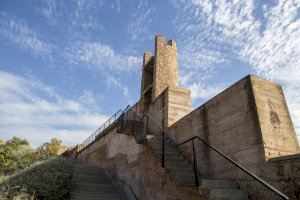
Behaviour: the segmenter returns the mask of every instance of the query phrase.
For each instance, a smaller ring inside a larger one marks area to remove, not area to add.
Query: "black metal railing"
[[[133,121],[137,120],[144,124],[144,132],[143,134],[146,138],[146,135],[160,136],[162,140],[161,147],[161,164],[164,169],[165,165],[166,156],[165,151],[165,143],[167,139],[182,152],[188,152],[183,155],[192,161],[195,180],[195,185],[199,185],[199,179],[226,180],[236,181],[239,185],[240,189],[247,191],[250,199],[268,199],[272,200],[281,199],[288,200],[289,198],[278,190],[232,159],[221,151],[211,145],[200,137],[196,136],[178,144],[172,140],[162,126],[158,123],[147,113],[141,116],[137,117],[138,115],[130,109],[124,115],[127,121]],[[131,111],[135,114],[130,114]]]
[[[123,118],[124,112],[123,110],[118,110],[116,113],[103,124],[91,135],[81,144],[80,144],[78,148],[78,152],[79,152],[86,147],[91,143],[98,137],[102,134],[110,127],[114,125],[118,122],[120,118]],[[125,108],[126,112],[130,107],[129,105]]]
[[[145,129],[148,134],[156,135],[160,135],[162,138],[162,147],[161,161],[162,167],[165,167],[164,163],[166,158],[165,150],[165,146],[166,138],[172,144],[177,147],[178,147],[181,152],[190,152],[184,155],[192,161],[194,173],[195,181],[195,185],[199,185],[199,179],[231,180],[236,182],[239,184],[240,188],[248,192],[250,199],[282,199],[286,200],[290,198],[288,197],[244,167],[216,148],[212,146],[207,142],[201,138],[197,136],[191,138],[181,143],[177,144],[169,137],[167,133],[162,126],[157,123],[149,114],[145,114],[142,118],[146,118],[146,127]],[[184,146],[185,144],[185,149],[179,148]]]
[[[193,161],[194,166],[195,178],[195,183],[199,185],[198,175],[203,179],[228,180],[234,181],[238,183],[240,188],[248,192],[250,199],[282,199],[286,200],[290,198],[288,197],[275,188],[235,161],[216,148],[212,146],[207,142],[198,136],[195,136],[175,146],[180,147],[185,148],[185,151],[189,151]],[[191,143],[190,147],[186,146]]]
[[[132,108],[129,104],[124,110],[121,116],[119,117],[118,122],[119,123],[118,130],[122,128],[128,119],[129,115],[129,113],[132,109],[130,108]]]

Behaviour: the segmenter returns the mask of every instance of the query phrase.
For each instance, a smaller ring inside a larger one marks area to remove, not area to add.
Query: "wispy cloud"
[[[103,23],[102,19],[97,17],[97,13],[101,12],[106,9],[114,10],[117,14],[121,9],[121,0],[88,0],[80,0],[71,2],[67,2],[54,0],[47,0],[42,2],[42,6],[36,9],[40,14],[47,19],[47,22],[51,25],[61,25],[62,28],[68,28],[74,35],[90,34],[93,32],[101,32],[105,30],[105,27],[101,24]],[[69,23],[64,23],[67,21]],[[61,19],[64,18],[64,20]]]
[[[254,21],[253,18],[252,13],[254,6],[252,1],[171,1],[178,10],[178,14],[173,22],[178,28],[179,39],[178,40],[180,60],[184,69],[196,71],[202,74],[202,78],[204,71],[206,76],[209,76],[208,70],[212,73],[218,68],[230,65],[229,55],[233,53],[235,49],[242,46],[240,39],[238,40],[232,39],[235,37],[239,38],[249,31],[257,29],[259,22]]]
[[[191,90],[191,95],[192,101],[195,101],[197,99],[207,100],[213,97],[222,91],[225,88],[222,86],[214,86],[206,85],[200,82],[198,83],[194,83],[189,86],[190,92]]]
[[[61,96],[52,88],[38,81],[28,79],[6,72],[0,71],[0,117],[1,137],[5,137],[7,139],[13,136],[18,136],[27,139],[32,142],[32,146],[37,146],[53,137],[56,137],[63,140],[64,143],[68,145],[72,145],[82,141],[107,119],[107,116],[100,114],[98,109],[93,106],[94,101],[91,92],[84,92],[79,101],[65,98]],[[85,105],[88,103],[92,104],[89,106]]]
[[[181,10],[174,21],[179,26],[178,31],[183,49],[180,55],[182,56],[181,60],[187,75],[189,72],[189,66],[199,66],[196,72],[194,67],[193,73],[203,74],[205,71],[207,76],[219,67],[224,65],[231,65],[229,58],[233,57],[249,64],[255,73],[264,77],[283,84],[287,95],[287,100],[290,104],[290,110],[298,133],[300,134],[300,129],[298,125],[300,121],[299,113],[300,109],[300,101],[295,101],[300,85],[300,25],[299,14],[300,2],[296,0],[280,0],[271,5],[267,4],[263,5],[259,2],[250,0],[240,1],[203,1],[192,0],[188,1],[171,1],[176,8]],[[192,78],[189,84],[193,84],[198,79]],[[262,12],[262,15],[256,14]]]
[[[53,50],[55,49],[55,45],[50,42],[45,40],[42,35],[40,35],[31,28],[29,28],[26,22],[26,21],[20,19],[8,17],[5,13],[1,13],[0,16],[1,16],[0,27],[0,35],[5,38],[11,43],[15,45],[24,50],[28,51],[34,55],[43,57],[44,58],[51,58]]]
[[[154,10],[155,10],[147,0],[140,0],[137,5],[129,20],[129,22],[127,26],[127,33],[128,33],[131,40],[139,40],[152,39],[154,34],[151,34],[151,30],[149,29],[149,25],[150,25],[154,16]]]
[[[111,75],[107,74],[106,77],[105,84],[106,84],[108,88],[118,88],[122,90],[123,95],[127,100],[130,104],[132,104],[132,100],[129,93],[128,87],[121,83],[119,79]]]
[[[99,42],[92,43],[90,42],[84,42],[82,43],[78,43],[74,45],[74,46],[67,50],[66,55],[69,59],[71,63],[78,64],[82,64],[88,67],[88,68],[92,68],[118,71],[121,72],[126,72],[133,71],[137,70],[141,63],[141,58],[135,56],[127,55],[120,54],[116,52],[108,45],[103,44]]]

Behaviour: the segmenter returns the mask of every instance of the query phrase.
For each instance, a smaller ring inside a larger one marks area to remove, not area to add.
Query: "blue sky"
[[[116,111],[136,102],[139,98],[142,55],[147,49],[153,52],[155,35],[160,34],[176,40],[179,54],[180,85],[191,89],[193,106],[197,107],[224,89],[248,74],[253,74],[282,84],[297,133],[300,134],[300,39],[299,0],[271,1],[261,1],[241,0],[237,1],[183,0],[150,1],[144,0],[97,0],[60,1],[50,0],[41,1],[33,0],[27,1],[1,0],[0,8],[0,138],[6,140],[15,135],[27,139],[35,147],[54,137],[61,139],[65,145],[72,145],[85,139]]]

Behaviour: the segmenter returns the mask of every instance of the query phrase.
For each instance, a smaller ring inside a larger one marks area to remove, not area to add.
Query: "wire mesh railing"
[[[240,188],[241,189],[247,191],[250,199],[263,199],[286,200],[290,198],[288,197],[272,186],[248,170],[223,153],[219,150],[209,144],[204,140],[197,136],[195,136],[175,146],[184,148],[186,149],[181,151],[189,151],[190,156],[193,161],[195,173],[202,179],[219,180],[229,180],[237,182]]]
[[[114,125],[118,122],[118,119],[122,118],[123,114],[124,116],[124,111],[120,110],[119,110],[101,126],[81,144],[80,144],[78,148],[78,152],[82,150],[90,144],[98,137],[102,134],[110,127]],[[127,106],[125,110],[129,108],[131,106]]]
[[[139,133],[144,137],[153,135],[152,136],[161,137],[161,163],[163,168],[167,154],[165,154],[165,144],[166,140],[171,141],[174,146],[178,147],[181,152],[185,152],[185,156],[192,162],[194,171],[195,185],[199,185],[200,179],[223,180],[235,181],[239,186],[241,190],[247,191],[249,198],[254,200],[261,199],[288,200],[289,198],[278,190],[232,159],[216,148],[212,146],[200,137],[196,136],[189,139],[177,145],[167,134],[163,128],[163,126],[156,122],[148,113],[137,117],[137,113],[129,109],[124,115],[123,120],[126,120],[127,125],[131,121],[138,121],[143,124],[144,131]],[[132,133],[136,132],[134,126]]]
[[[237,182],[241,190],[247,191],[250,199],[263,199],[286,200],[290,198],[288,197],[272,186],[229,157],[219,150],[211,145],[201,138],[197,136],[191,138],[177,145],[167,134],[161,125],[154,120],[149,114],[144,115],[145,131],[150,134],[161,137],[161,159],[162,167],[164,167],[165,159],[169,155],[165,153],[165,142],[167,140],[180,149],[181,152],[186,152],[188,149],[189,155],[185,154],[185,157],[188,157],[193,166],[194,172],[195,185],[199,185],[199,181],[202,179],[223,180],[229,180]],[[185,149],[181,148],[185,146]]]

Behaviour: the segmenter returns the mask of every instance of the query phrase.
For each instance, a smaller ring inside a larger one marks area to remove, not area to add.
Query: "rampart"
[[[177,144],[194,136],[198,136],[219,149],[257,175],[273,183],[287,192],[295,196],[299,188],[300,182],[299,145],[281,86],[277,84],[254,76],[248,75],[199,107],[191,112],[190,90],[178,87],[178,64],[176,44],[173,39],[165,44],[163,36],[157,36],[154,56],[149,52],[145,52],[142,69],[141,98],[133,107],[139,115],[147,113],[152,116],[159,125],[164,128],[167,133]],[[117,133],[117,122],[107,133],[98,137],[93,142],[77,153],[76,157],[87,163],[111,169],[117,177],[130,185],[137,196],[141,199],[206,199],[206,195],[199,195],[197,186],[184,188],[176,186],[169,176],[166,170],[162,168],[158,158],[151,152],[147,144],[138,144],[132,134],[127,135]],[[192,150],[190,146],[180,148],[191,161]],[[294,159],[280,159],[292,155]],[[205,159],[210,160],[209,155],[204,154]]]

